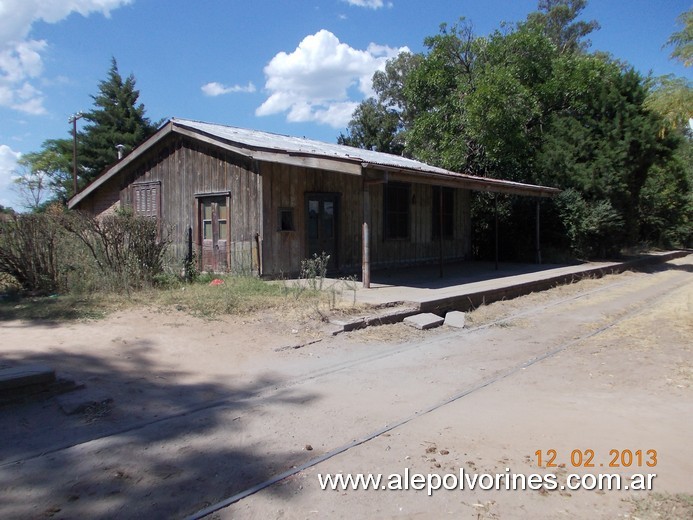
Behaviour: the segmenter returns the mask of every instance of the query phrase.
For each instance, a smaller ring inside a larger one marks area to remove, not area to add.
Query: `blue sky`
[[[501,22],[517,22],[536,9],[538,0],[195,0],[0,0],[0,205],[21,207],[10,183],[20,154],[39,150],[44,139],[69,137],[68,116],[80,110],[89,110],[100,81],[106,78],[112,56],[116,58],[122,75],[134,74],[149,117],[154,121],[176,116],[334,142],[345,128],[354,106],[371,92],[370,79],[374,71],[402,50],[423,51],[423,38],[437,33],[441,23],[453,23],[463,16],[472,22],[477,35],[485,35],[500,27]],[[691,7],[691,0],[589,0],[584,19],[596,19],[602,28],[591,36],[592,49],[610,52],[645,74],[691,76],[691,71],[669,58],[670,48],[661,48],[677,28],[676,17]]]

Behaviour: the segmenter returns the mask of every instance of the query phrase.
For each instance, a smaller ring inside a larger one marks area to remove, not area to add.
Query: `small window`
[[[454,191],[452,188],[433,186],[432,189],[432,235],[434,239],[440,239],[442,230],[442,238],[447,239],[452,239],[454,235]],[[442,191],[442,208],[441,205],[441,189]],[[441,210],[442,212],[442,223],[441,220]]]
[[[160,213],[160,182],[152,182],[150,183],[133,184],[133,211],[135,216],[141,216],[155,218],[159,219]]]
[[[279,223],[278,231],[294,231],[294,212],[293,208],[279,208],[279,215],[278,219]]]
[[[405,239],[409,238],[410,204],[410,185],[405,183],[390,182],[384,185],[384,195],[383,199],[384,205],[384,239]]]

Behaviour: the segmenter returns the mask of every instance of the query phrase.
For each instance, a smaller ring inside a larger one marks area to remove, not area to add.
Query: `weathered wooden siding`
[[[163,227],[171,231],[173,257],[181,266],[188,250],[188,237],[190,233],[199,259],[200,235],[197,201],[204,195],[228,196],[228,262],[233,272],[259,273],[270,276],[291,275],[299,272],[302,260],[308,257],[306,210],[306,194],[339,194],[339,208],[337,227],[337,266],[341,272],[360,272],[364,191],[362,177],[307,167],[255,161],[213,145],[204,143],[182,136],[171,135],[128,167],[124,174],[103,187],[85,208],[97,214],[112,210],[119,200],[122,206],[132,206],[133,183],[157,182],[160,186],[160,213]],[[411,182],[410,195],[409,238],[400,240],[383,239],[383,184],[370,184],[367,189],[370,210],[371,268],[434,262],[439,259],[439,240],[433,238],[432,211],[433,186]],[[470,258],[470,214],[468,190],[454,189],[454,236],[443,241],[443,257],[447,261]],[[293,231],[280,231],[280,208],[293,208]]]
[[[260,202],[261,181],[251,161],[230,152],[182,137],[173,137],[142,158],[121,180],[120,199],[122,206],[132,205],[132,183],[149,182],[161,182],[161,214],[162,224],[171,230],[173,243],[172,252],[177,261],[182,262],[186,255],[188,234],[192,233],[194,246],[199,249],[200,231],[197,227],[197,198],[204,195],[229,194],[229,227],[228,235],[230,270],[238,272],[257,272],[256,234],[261,232]]]
[[[106,215],[114,212],[119,208],[120,196],[119,187],[116,181],[112,180],[100,189],[81,206],[80,210],[88,213],[92,215]]]
[[[314,169],[270,163],[262,163],[260,170],[263,184],[262,194],[264,211],[263,222],[263,273],[267,275],[295,274],[299,272],[301,261],[307,257],[305,197],[307,193],[340,193],[337,239],[338,268],[345,271],[357,270],[361,261],[362,183],[361,178],[354,175],[342,174]],[[279,208],[293,208],[294,224],[294,231],[279,231]]]
[[[338,229],[338,269],[347,272],[358,272],[361,267],[361,246],[363,215],[363,180],[356,176],[277,164],[263,163],[260,169],[263,182],[263,273],[267,275],[295,274],[299,272],[301,260],[307,258],[305,194],[310,193],[340,193],[340,202]],[[372,268],[430,262],[439,260],[439,240],[432,237],[432,185],[411,184],[410,227],[410,237],[404,240],[384,240],[383,235],[383,184],[376,184],[368,187],[370,203],[371,263]],[[446,261],[470,258],[470,214],[468,190],[454,189],[454,238],[443,240],[443,256]],[[294,208],[294,231],[279,231],[279,208]]]
[[[440,256],[440,239],[433,238],[432,205],[439,202],[433,200],[433,186],[413,182],[410,186],[410,206],[409,239],[385,239],[383,235],[384,225],[383,183],[369,186],[371,219],[371,267],[375,269],[382,267],[423,263],[438,261]],[[454,231],[453,238],[443,238],[443,257],[445,261],[468,259],[471,253],[470,234],[470,198],[468,190],[454,189]]]

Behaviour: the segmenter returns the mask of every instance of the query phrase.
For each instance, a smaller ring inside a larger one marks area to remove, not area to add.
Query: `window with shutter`
[[[160,182],[153,182],[151,183],[142,183],[133,185],[133,211],[135,216],[141,216],[159,219],[160,215]]]

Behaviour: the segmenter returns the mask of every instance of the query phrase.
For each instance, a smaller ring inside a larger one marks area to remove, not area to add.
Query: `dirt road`
[[[56,400],[0,408],[0,515],[9,518],[181,518],[207,510],[218,518],[439,518],[615,518],[628,516],[685,518],[693,512],[691,501],[675,494],[692,494],[693,383],[693,262],[689,257],[665,264],[653,273],[625,273],[490,306],[473,313],[470,329],[439,329],[423,333],[397,325],[346,334],[294,349],[298,338],[313,338],[315,331],[268,316],[205,323],[174,311],[131,310],[100,321],[55,326],[2,322],[2,362],[42,361],[87,384],[86,391],[114,400],[77,415],[65,416]],[[657,451],[656,466],[609,468],[621,474],[656,473],[653,491],[556,491],[439,490],[430,497],[423,491],[320,491],[318,473],[431,474],[468,474],[597,473],[597,468],[572,468],[571,453],[594,454],[593,463],[609,465],[612,450]],[[294,474],[222,509],[227,500],[286,472]],[[537,451],[545,456],[555,449],[557,468],[539,468]]]

